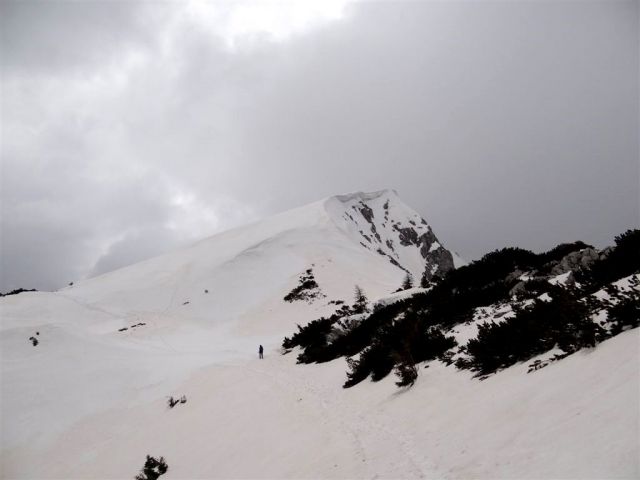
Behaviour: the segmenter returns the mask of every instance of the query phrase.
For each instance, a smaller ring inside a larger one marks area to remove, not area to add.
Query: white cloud
[[[262,40],[283,41],[296,34],[307,32],[316,26],[343,18],[347,2],[343,0],[252,1],[224,2],[214,2],[199,0],[193,0],[186,3],[186,18],[205,32],[221,37],[230,49],[241,48],[257,38]]]

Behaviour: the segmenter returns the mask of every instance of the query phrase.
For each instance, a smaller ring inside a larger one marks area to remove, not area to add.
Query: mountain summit
[[[425,272],[428,279],[435,275],[442,275],[454,267],[452,253],[443,246],[425,220],[403,202],[392,189],[375,192],[333,196],[262,220],[209,237],[188,248],[172,252],[93,278],[80,281],[56,294],[82,304],[109,311],[129,320],[150,316],[175,317],[207,327],[243,323],[245,319],[255,324],[268,311],[269,318],[262,322],[258,332],[283,334],[293,325],[289,317],[292,310],[298,311],[296,322],[318,313],[323,314],[335,306],[327,302],[349,300],[356,283],[371,297],[382,297],[397,289],[408,272],[418,283]],[[299,282],[300,276],[309,270],[318,286],[316,297],[291,305],[281,301]]]
[[[424,219],[401,201],[393,190],[335,196],[206,238],[191,246],[85,280],[55,292],[29,292],[0,299],[3,392],[18,391],[19,395],[3,395],[3,449],[11,449],[41,435],[43,425],[52,438],[106,408],[125,408],[163,396],[196,369],[219,362],[233,362],[253,356],[258,344],[264,345],[266,352],[272,353],[292,329],[319,316],[333,313],[338,305],[351,302],[356,284],[372,299],[384,297],[399,288],[408,271],[418,280],[425,270],[428,276],[441,274],[453,268],[452,254],[441,245]]]
[[[418,214],[402,202],[394,190],[384,190],[371,193],[357,193],[332,197],[325,201],[325,208],[330,214],[335,224],[345,231],[363,247],[385,257],[393,264],[418,278],[426,271],[426,276],[429,281],[435,275],[443,275],[454,267],[453,254],[443,247],[426,221]]]

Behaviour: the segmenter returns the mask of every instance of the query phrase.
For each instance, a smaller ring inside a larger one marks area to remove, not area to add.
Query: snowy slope
[[[333,197],[206,239],[187,249],[171,253],[50,293],[25,293],[0,299],[1,405],[0,465],[3,478],[132,478],[142,466],[146,454],[166,457],[170,469],[164,478],[414,478],[637,477],[638,411],[638,331],[624,333],[591,352],[581,352],[528,376],[521,364],[482,382],[435,362],[422,371],[417,385],[409,392],[397,391],[392,379],[343,391],[344,361],[299,367],[293,354],[280,356],[277,348],[298,324],[335,311],[335,300],[351,301],[354,284],[360,285],[372,301],[389,302],[409,293],[392,294],[407,271],[419,278],[425,268],[434,275],[453,267],[453,258],[419,215],[403,203],[392,190]],[[322,295],[307,301],[285,302],[282,298],[298,284],[300,275],[311,267]],[[187,395],[187,403],[168,409],[167,396]],[[266,346],[266,360],[256,360],[258,343]],[[40,341],[34,348],[28,339],[32,335]]]
[[[419,382],[408,392],[398,391],[390,378],[376,384],[368,382],[344,391],[334,379],[343,374],[344,362],[307,366],[294,365],[291,356],[268,355],[264,361],[252,360],[231,365],[212,365],[196,370],[174,391],[187,396],[189,402],[169,411],[162,397],[135,405],[117,406],[86,417],[53,441],[10,450],[3,455],[4,477],[59,478],[129,478],[140,468],[146,454],[164,455],[170,467],[166,479],[199,478],[524,478],[638,478],[638,379],[639,331],[634,329],[606,342],[595,350],[581,352],[528,376],[521,365],[481,382],[436,362],[421,371]]]
[[[85,281],[52,294],[38,293],[7,298],[2,304],[5,328],[13,326],[14,311],[19,325],[36,319],[24,320],[24,309],[39,309],[38,315],[63,323],[69,320],[63,311],[76,309],[87,310],[77,328],[90,328],[97,333],[106,334],[136,323],[148,321],[175,330],[198,328],[231,328],[261,335],[280,334],[291,329],[291,322],[279,318],[302,315],[311,318],[318,313],[332,312],[329,300],[351,300],[354,285],[359,284],[370,297],[381,297],[398,288],[406,271],[412,272],[418,279],[427,266],[430,271],[445,271],[453,267],[451,254],[441,246],[423,219],[402,202],[392,190],[371,193],[361,193],[334,197],[208,238],[187,249],[170,253]],[[281,299],[297,284],[298,275],[311,267],[325,298],[310,305],[284,304]],[[363,246],[365,232],[377,231],[377,238]],[[367,219],[357,210],[374,212]],[[256,323],[256,315],[269,317]]]
[[[188,317],[210,322],[212,306],[219,310],[223,305],[222,322],[245,312],[247,306],[260,306],[276,297],[281,297],[294,286],[297,275],[313,265],[315,276],[328,299],[342,298],[350,294],[356,282],[371,296],[383,296],[399,286],[405,271],[410,271],[418,280],[427,266],[429,271],[444,272],[453,268],[452,254],[440,244],[428,225],[418,214],[403,203],[393,190],[332,197],[204,240],[190,248],[165,255],[78,284],[60,293],[70,298],[93,305],[107,304],[110,309],[121,306],[124,314],[131,310],[171,312],[183,316],[183,303],[189,300]],[[195,298],[205,290],[209,291],[206,301]]]
[[[81,282],[57,292],[37,292],[5,297],[0,300],[2,364],[2,449],[51,440],[88,415],[120,405],[129,407],[164,395],[195,368],[215,362],[228,362],[253,356],[259,342],[272,351],[296,325],[336,310],[330,300],[352,300],[355,283],[373,298],[386,295],[400,285],[407,269],[419,276],[428,264],[430,269],[449,268],[448,264],[437,265],[433,256],[419,254],[422,243],[400,246],[399,231],[384,228],[392,223],[406,234],[417,223],[420,234],[431,231],[414,211],[402,203],[393,190],[333,197],[205,239],[193,246]],[[283,297],[297,284],[300,273],[311,267],[323,295],[311,302],[283,302]],[[384,244],[398,243],[395,261],[360,244],[360,229],[374,229],[378,224]],[[377,211],[366,220],[353,209]],[[28,339],[38,332],[39,345],[33,348]]]

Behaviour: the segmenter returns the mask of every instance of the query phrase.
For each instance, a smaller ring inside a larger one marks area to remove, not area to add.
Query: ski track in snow
[[[248,370],[269,378],[278,386],[288,389],[293,397],[300,397],[297,401],[314,402],[326,413],[325,424],[332,430],[339,430],[352,439],[356,461],[365,464],[366,478],[380,478],[375,469],[369,468],[371,463],[375,461],[375,466],[384,456],[368,453],[367,444],[373,441],[378,442],[383,438],[388,442],[384,448],[391,450],[400,450],[402,455],[391,457],[388,467],[390,473],[401,470],[404,478],[434,478],[434,467],[424,468],[428,463],[427,459],[419,456],[413,451],[411,438],[399,430],[388,428],[372,411],[370,416],[365,416],[345,399],[344,391],[333,388],[340,384],[327,386],[320,383],[313,383],[307,379],[312,378],[303,371],[304,366],[298,366],[296,373],[295,368],[281,369],[264,361],[257,364],[264,364],[265,368],[248,367]]]
[[[318,387],[314,387],[310,382],[303,379],[298,375],[292,375],[291,371],[287,372],[276,368],[270,367],[260,369],[252,367],[246,369],[260,375],[271,379],[276,386],[286,388],[291,394],[292,398],[298,397],[296,401],[313,402],[317,404],[326,415],[324,423],[344,433],[353,439],[353,446],[357,459],[364,463],[368,460],[367,459],[360,437],[356,429],[350,426],[352,419],[345,421],[345,416],[343,412],[344,405],[340,405],[336,402],[328,399],[326,393],[320,395]]]

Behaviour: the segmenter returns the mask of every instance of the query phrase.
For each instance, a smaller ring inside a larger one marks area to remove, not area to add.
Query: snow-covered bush
[[[615,335],[625,330],[632,328],[636,328],[640,326],[640,293],[636,291],[632,291],[627,293],[625,297],[607,310],[607,321],[610,325],[610,334]]]
[[[324,297],[314,277],[312,269],[308,268],[299,278],[299,284],[290,291],[283,299],[288,302],[299,301],[304,301],[311,302],[317,298]]]
[[[417,379],[418,375],[418,371],[416,365],[412,363],[408,362],[403,362],[396,365],[395,369],[395,373],[398,378],[398,381],[396,381],[396,386],[401,387],[409,387],[413,385]]]
[[[156,459],[148,455],[147,454],[145,464],[139,474],[135,476],[135,480],[157,480],[160,476],[165,474],[168,470],[168,466],[163,457]]]
[[[474,370],[483,376],[550,350],[556,346],[566,353],[595,345],[599,328],[591,319],[586,305],[560,287],[556,287],[551,295],[552,301],[536,300],[531,306],[523,308],[514,307],[515,315],[499,323],[485,323],[480,325],[477,338],[471,339],[465,347],[469,358],[457,361],[457,367]]]

